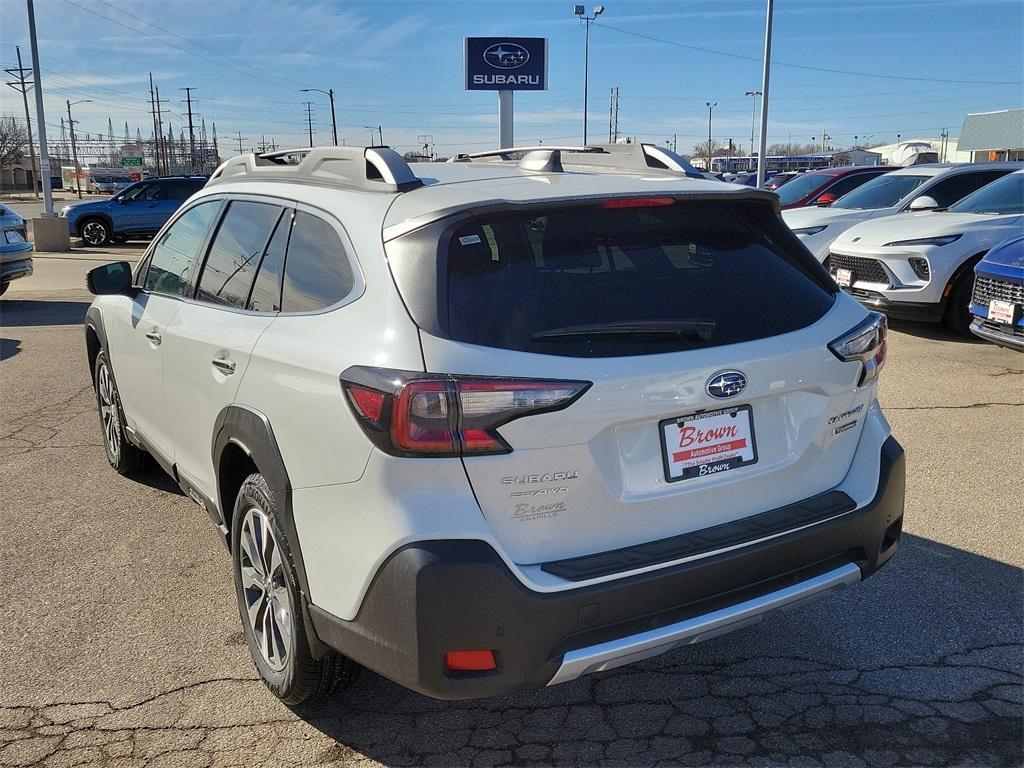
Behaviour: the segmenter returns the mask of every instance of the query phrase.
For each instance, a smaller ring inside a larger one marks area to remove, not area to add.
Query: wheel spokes
[[[245,512],[239,537],[239,578],[247,616],[255,642],[265,662],[276,671],[283,670],[289,660],[293,639],[292,601],[288,586],[285,564],[269,518],[261,509],[254,507]]]

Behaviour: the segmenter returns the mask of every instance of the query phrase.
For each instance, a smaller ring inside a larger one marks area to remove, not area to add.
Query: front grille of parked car
[[[977,275],[975,281],[973,303],[987,305],[993,300],[1001,300],[1024,305],[1024,283],[1018,283]]]
[[[891,287],[888,274],[879,261],[875,259],[843,255],[834,253],[830,253],[825,260],[824,265],[828,271],[834,275],[837,269],[846,269],[852,272],[852,282],[861,281],[884,284]]]

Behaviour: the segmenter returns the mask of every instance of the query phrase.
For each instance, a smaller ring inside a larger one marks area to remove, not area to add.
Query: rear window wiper
[[[581,338],[619,338],[644,336],[669,338],[686,337],[696,337],[706,340],[710,338],[717,324],[714,320],[697,318],[682,320],[643,320],[598,324],[589,324],[556,328],[533,333],[532,341],[546,341],[569,340]]]

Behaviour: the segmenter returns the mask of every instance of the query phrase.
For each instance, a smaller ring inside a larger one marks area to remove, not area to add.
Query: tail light
[[[867,318],[847,333],[831,342],[828,346],[831,352],[842,361],[861,361],[862,371],[857,386],[862,386],[877,377],[885,362],[886,352],[887,320],[881,313],[871,312]]]
[[[342,388],[363,430],[379,449],[393,455],[435,457],[510,453],[512,448],[496,431],[498,427],[520,417],[563,409],[580,397],[590,387],[590,382],[508,378],[473,377],[443,374],[427,374],[359,366],[353,366],[341,375]]]

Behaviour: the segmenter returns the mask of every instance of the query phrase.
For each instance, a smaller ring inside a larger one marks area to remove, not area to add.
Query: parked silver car
[[[27,238],[27,229],[24,219],[6,206],[0,205],[0,295],[6,292],[10,282],[15,279],[32,275],[33,265],[31,255],[34,248]]]

